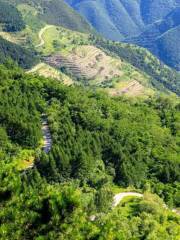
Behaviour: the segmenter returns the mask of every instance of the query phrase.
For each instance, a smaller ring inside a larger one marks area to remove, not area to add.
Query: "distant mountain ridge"
[[[166,64],[180,71],[180,62],[179,45],[177,41],[179,36],[180,14],[180,0],[170,0],[166,1],[162,0],[128,0],[101,0],[94,1],[92,0],[65,0],[69,4],[89,21],[97,31],[101,33],[105,37],[112,40],[121,41],[137,44],[148,49],[162,60]],[[176,47],[171,48],[175,43]],[[171,34],[168,34],[170,30]]]

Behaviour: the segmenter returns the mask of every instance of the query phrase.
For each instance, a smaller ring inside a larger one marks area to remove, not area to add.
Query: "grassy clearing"
[[[124,192],[133,192],[142,193],[142,190],[136,189],[136,188],[132,186],[126,187],[128,188],[121,187],[117,185],[113,185],[112,184],[111,189],[114,194],[116,194]]]
[[[35,151],[33,150],[24,149],[18,153],[14,160],[14,163],[17,169],[18,170],[20,171],[27,168],[32,165],[35,159]]]
[[[43,40],[44,38],[45,43],[43,47],[39,49],[42,53],[44,55],[46,55],[56,53],[62,53],[66,54],[70,52],[78,45],[88,44],[88,35],[86,34],[81,33],[65,29],[61,27],[54,26],[46,30],[43,35]]]
[[[37,65],[29,71],[26,73],[33,74],[33,73],[36,74],[49,78],[50,77],[63,82],[64,84],[69,85],[73,84],[73,83],[72,79],[68,76],[64,74],[56,69],[44,63],[41,63]]]

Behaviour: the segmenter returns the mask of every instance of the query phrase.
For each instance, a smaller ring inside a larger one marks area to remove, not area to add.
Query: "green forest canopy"
[[[170,211],[163,209],[161,200],[157,197],[146,194],[146,198],[137,200],[111,211],[112,193],[111,187],[114,183],[125,187],[131,185],[138,188],[156,193],[161,197],[171,206],[180,207],[179,191],[180,169],[179,151],[180,147],[180,101],[161,96],[145,100],[129,100],[123,97],[115,98],[109,98],[104,93],[96,92],[78,87],[67,87],[53,80],[35,76],[27,75],[11,62],[7,62],[5,66],[0,66],[0,215],[0,238],[7,239],[132,239],[132,235],[136,239],[178,239],[180,231],[179,227],[180,219]],[[48,155],[40,150],[40,142],[42,138],[41,127],[41,113],[47,114],[53,142],[53,148]],[[18,157],[20,161],[21,152],[34,150],[35,160],[35,168],[19,172],[15,163]],[[92,222],[89,218],[93,212],[100,213],[98,219]]]

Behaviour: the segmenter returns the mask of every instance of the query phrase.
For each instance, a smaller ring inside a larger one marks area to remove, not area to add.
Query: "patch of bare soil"
[[[90,80],[97,80],[97,82],[102,82],[111,79],[115,77],[122,76],[121,67],[121,61],[106,55],[104,52],[97,48],[93,46],[79,46],[66,56],[63,56],[59,54],[47,57],[45,60],[49,65],[57,67],[66,67],[71,73],[77,77],[82,78],[84,78]]]

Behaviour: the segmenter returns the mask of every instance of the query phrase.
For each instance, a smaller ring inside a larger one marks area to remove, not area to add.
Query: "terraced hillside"
[[[155,88],[168,92],[167,88],[171,90],[177,89],[171,83],[165,84],[163,83],[167,81],[172,81],[174,84],[174,75],[169,79],[165,75],[159,76],[158,71],[164,71],[164,68],[160,66],[156,72],[152,75],[150,71],[146,71],[146,67],[142,68],[140,65],[136,65],[123,56],[129,56],[129,50],[123,43],[121,46],[125,55],[121,56],[118,53],[119,49],[115,48],[116,52],[107,50],[107,48],[97,44],[96,38],[93,34],[82,33],[58,26],[57,25],[47,24],[48,21],[41,17],[41,6],[39,2],[27,1],[18,1],[13,1],[21,13],[26,24],[26,28],[21,31],[16,33],[10,32],[1,32],[1,36],[6,39],[17,44],[30,49],[31,53],[40,57],[41,59],[41,63],[34,67],[30,73],[35,73],[60,80],[69,85],[73,83],[99,88],[109,92],[112,95],[121,95],[123,94],[133,96],[141,95],[148,96],[154,93]],[[147,62],[151,63],[151,54],[144,58],[140,56],[142,65],[145,66]],[[136,57],[136,52],[133,47],[130,47],[132,57]],[[110,46],[113,47],[113,43],[109,42]],[[103,43],[103,38],[99,40]],[[141,52],[141,51],[138,47],[138,51]]]
[[[59,69],[70,76],[76,82],[98,87],[104,88],[110,92],[113,89],[117,89],[116,95],[122,94],[124,91],[120,91],[121,87],[126,87],[126,84],[130,84],[131,81],[136,81],[140,83],[144,86],[142,89],[151,88],[150,79],[147,75],[142,73],[136,69],[126,62],[122,62],[120,58],[110,56],[103,51],[96,47],[92,45],[91,40],[88,35],[70,31],[59,27],[52,26],[46,29],[41,37],[43,38],[44,44],[36,48],[41,52],[43,56],[43,61],[55,68]],[[138,91],[140,93],[145,92],[143,91]],[[126,92],[130,92],[131,88],[130,89]]]
[[[121,67],[121,61],[108,56],[102,51],[99,49],[93,46],[89,45],[83,45],[85,46],[80,46],[74,49],[73,50],[73,51],[68,54],[64,55],[53,55],[45,59],[47,63],[48,63],[57,67],[64,67],[68,69],[71,73],[73,75],[77,77],[78,78],[83,78],[94,81],[98,82],[102,82],[116,77],[120,77],[123,73],[120,71]]]
[[[151,82],[155,88],[162,90],[164,90],[168,89],[180,95],[180,73],[172,69],[166,65],[165,65],[160,61],[152,54],[150,52],[143,48],[141,48],[135,45],[113,42],[97,38],[93,39],[95,45],[100,48],[104,51],[106,51],[110,54],[115,56],[119,56],[121,59],[126,61],[151,77]]]

